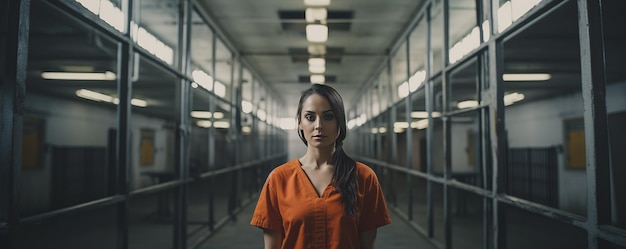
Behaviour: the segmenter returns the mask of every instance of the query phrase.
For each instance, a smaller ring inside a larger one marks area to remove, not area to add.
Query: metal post
[[[189,177],[190,140],[188,139],[190,134],[190,117],[189,119],[190,107],[192,104],[190,82],[184,78],[180,80],[179,106],[180,105],[178,116],[179,120],[178,134],[176,137],[176,148],[178,148],[178,153],[176,153],[176,164],[175,168],[179,181]],[[190,0],[180,0],[178,43],[182,45],[178,49],[177,63],[179,70],[187,76],[190,75],[191,69],[190,51],[191,29],[191,4]],[[181,249],[187,248],[187,202],[188,184],[183,184],[174,189],[174,229],[173,244],[174,248]]]
[[[587,219],[588,249],[603,248],[607,245],[600,241],[597,234],[598,226],[610,223],[611,219],[610,196],[610,153],[608,137],[608,126],[606,104],[605,52],[601,0],[578,0],[579,17],[579,28],[581,63],[582,92],[584,109],[585,139],[587,174]]]
[[[412,154],[413,150],[413,146],[412,141],[413,137],[412,134],[414,129],[411,125],[412,97],[410,91],[410,84],[409,86],[409,94],[405,98],[405,119],[409,124],[406,134],[406,149],[407,157],[406,155],[407,168],[411,170],[412,168],[413,155]],[[407,183],[406,183],[408,203],[407,210],[408,219],[409,221],[413,219],[412,211],[413,207],[412,190],[412,175],[407,173]],[[407,60],[406,65],[406,72],[407,82],[408,84],[411,75],[410,68],[410,36],[405,37],[406,47],[405,51]]]
[[[19,248],[20,228],[20,193],[22,141],[22,128],[25,88],[25,81],[27,65],[28,32],[30,11],[30,0],[7,0],[0,9],[0,15],[4,17],[0,21],[0,32],[7,36],[0,38],[0,140],[0,248],[15,249]]]
[[[443,0],[443,37],[444,42],[442,52],[443,57],[442,74],[443,107],[445,112],[449,111],[448,103],[450,87],[449,86],[449,72],[447,72],[446,67],[449,63],[449,35],[450,25],[449,16],[450,8],[449,0]],[[444,248],[452,248],[452,227],[451,204],[451,193],[452,189],[447,182],[443,187],[444,187],[443,213],[444,211]],[[447,115],[443,115],[443,133],[444,174],[444,179],[449,180],[452,178],[451,161],[451,120]]]
[[[491,149],[492,169],[492,213],[493,249],[506,248],[506,214],[503,205],[495,198],[498,194],[506,192],[504,169],[505,168],[506,138],[504,123],[503,82],[502,77],[504,65],[502,40],[490,39],[488,44],[489,60],[489,86],[488,95],[485,99],[489,106],[488,118]],[[498,28],[497,12],[499,4],[499,0],[490,0],[490,11],[491,29],[492,35]]]
[[[432,75],[432,68],[433,60],[432,45],[431,8],[432,4],[428,4],[426,12],[426,24],[427,30],[426,34],[427,38],[426,50],[427,48],[426,59],[426,91],[425,95],[426,101],[426,110],[428,113],[428,124],[429,126],[426,132],[427,148],[426,157],[427,174],[432,176],[433,162],[433,136],[434,120],[432,116],[434,103],[433,96],[433,83],[431,79]],[[427,192],[427,234],[429,238],[434,238],[434,223],[433,200],[432,186],[433,184],[431,180],[427,178],[426,194]]]

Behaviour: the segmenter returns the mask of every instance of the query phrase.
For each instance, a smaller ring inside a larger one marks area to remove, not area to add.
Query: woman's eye
[[[325,120],[332,120],[334,119],[334,115],[332,114],[325,114],[324,117]]]
[[[309,121],[311,121],[315,120],[315,119],[313,115],[305,115],[305,119]]]

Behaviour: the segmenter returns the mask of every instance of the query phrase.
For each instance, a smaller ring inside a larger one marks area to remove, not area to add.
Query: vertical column
[[[426,61],[426,75],[425,79],[427,80],[425,88],[426,110],[428,113],[428,123],[429,127],[426,131],[427,148],[426,157],[427,171],[428,175],[432,175],[433,163],[432,154],[433,156],[433,136],[434,120],[432,116],[434,103],[433,94],[432,70],[433,58],[431,36],[432,38],[431,11],[432,4],[426,5],[426,13],[427,31],[426,36],[428,37],[426,41],[427,56]],[[426,188],[427,196],[427,233],[429,238],[434,238],[434,221],[432,184],[433,184],[431,180],[427,179],[427,184]]]
[[[412,169],[413,153],[413,129],[415,129],[411,126],[412,120],[411,116],[412,108],[412,97],[409,85],[409,93],[405,99],[405,119],[408,122],[409,126],[406,133],[406,157],[407,167],[410,171]],[[407,209],[408,220],[413,220],[412,208],[413,210],[412,189],[412,174],[407,174],[407,201],[408,204]],[[410,68],[410,39],[408,35],[405,39],[406,45],[406,51],[405,49],[406,57],[406,79],[408,84],[411,75]]]
[[[180,81],[179,106],[179,124],[176,140],[176,147],[179,151],[176,154],[176,162],[175,169],[178,180],[183,180],[189,177],[190,142],[188,138],[190,133],[190,120],[189,116],[191,101],[191,94],[190,81],[184,76]],[[179,15],[178,44],[180,44],[176,63],[179,69],[185,76],[189,76],[191,71],[190,49],[191,29],[191,4],[190,0],[180,0]],[[185,249],[187,246],[187,200],[188,184],[182,184],[174,189],[174,236],[173,247],[179,249]]]
[[[446,66],[449,65],[449,32],[450,28],[449,13],[450,13],[449,6],[449,0],[443,0],[443,43],[442,52],[443,56],[442,75],[442,80],[443,102],[444,113],[447,113],[449,109],[448,105],[449,93],[450,89],[449,84],[449,73],[446,69]],[[451,204],[451,193],[452,189],[447,182],[443,185],[444,191],[443,209],[444,215],[444,243],[445,248],[452,248],[452,227]],[[443,143],[444,165],[444,178],[446,181],[452,179],[451,164],[451,122],[448,115],[443,115],[443,135],[444,139]]]
[[[578,0],[579,18],[579,28],[581,63],[582,95],[583,95],[585,134],[587,189],[587,220],[588,248],[593,249],[606,247],[597,237],[598,226],[609,223],[611,218],[610,201],[610,172],[608,130],[606,103],[606,90],[604,46],[604,41],[601,0]]]
[[[0,163],[0,247],[10,249],[19,249],[20,219],[20,191],[21,169],[22,126],[25,89],[25,79],[26,75],[30,0],[7,0],[0,8],[0,51]]]
[[[485,98],[486,103],[489,103],[488,122],[489,120],[488,129],[490,134],[492,169],[492,177],[491,181],[492,187],[492,214],[493,248],[506,248],[506,214],[502,204],[495,198],[499,194],[506,193],[504,181],[506,180],[504,175],[506,146],[506,138],[504,123],[503,82],[502,78],[503,70],[503,47],[502,40],[491,39],[488,43],[489,85],[489,89]],[[499,4],[499,0],[490,0],[490,14],[492,37],[498,28],[497,12]]]

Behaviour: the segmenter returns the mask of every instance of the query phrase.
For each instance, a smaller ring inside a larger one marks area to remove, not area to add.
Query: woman
[[[301,157],[290,161],[274,169],[269,175],[264,185],[251,221],[251,225],[263,228],[265,249],[279,249],[318,248],[325,249],[374,248],[374,244],[377,228],[391,222],[383,195],[375,173],[367,166],[352,159],[343,152],[342,145],[347,133],[345,112],[342,99],[336,90],[328,86],[315,84],[301,95],[297,112],[298,135],[307,147],[306,153]]]

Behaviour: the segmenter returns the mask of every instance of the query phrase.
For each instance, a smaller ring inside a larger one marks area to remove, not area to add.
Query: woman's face
[[[299,129],[303,130],[304,137],[310,147],[311,146],[321,148],[329,146],[333,146],[335,141],[339,135],[338,130],[338,123],[334,113],[328,100],[319,94],[311,94],[303,103],[300,115]]]

